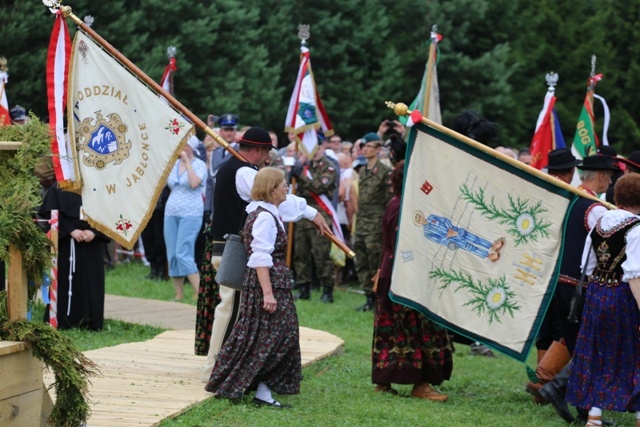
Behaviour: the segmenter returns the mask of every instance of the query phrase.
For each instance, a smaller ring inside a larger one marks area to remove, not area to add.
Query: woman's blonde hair
[[[251,193],[252,200],[257,201],[265,201],[271,203],[274,201],[273,195],[273,191],[282,183],[285,178],[284,172],[282,170],[272,167],[264,167],[256,175]]]

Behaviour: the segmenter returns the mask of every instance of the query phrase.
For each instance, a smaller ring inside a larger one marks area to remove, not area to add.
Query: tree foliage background
[[[526,1],[522,0],[369,0],[217,0],[213,2],[177,0],[117,0],[106,2],[75,0],[70,4],[77,16],[93,15],[95,30],[155,80],[159,80],[166,64],[166,47],[173,44],[178,50],[178,71],[175,76],[175,96],[203,120],[209,114],[238,113],[243,125],[259,125],[279,132],[283,143],[284,118],[298,68],[300,42],[297,36],[298,23],[311,23],[311,36],[308,42],[316,84],[336,131],[346,139],[355,140],[367,131],[376,130],[381,120],[394,117],[383,101],[410,102],[417,94],[425,64],[429,32],[435,23],[442,36],[438,69],[444,125],[451,126],[456,116],[470,107],[499,125],[500,145],[522,148],[529,145],[546,90],[544,75],[551,70],[560,73],[556,107],[566,141],[572,141],[585,93],[593,53],[597,56],[596,72],[605,74],[595,91],[607,99],[612,113],[608,140],[623,154],[639,148],[640,129],[638,92],[640,73],[638,37],[640,33],[640,0],[618,2],[611,0]],[[0,0],[0,55],[7,58],[11,72],[7,90],[10,105],[21,104],[46,119],[45,57],[54,18],[39,0]],[[602,108],[596,103],[597,131],[602,131]],[[72,35],[76,27],[68,20]]]

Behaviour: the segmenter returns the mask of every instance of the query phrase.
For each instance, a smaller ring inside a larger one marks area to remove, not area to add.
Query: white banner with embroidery
[[[462,141],[424,125],[413,126],[410,138],[397,245],[391,287],[392,300],[415,308],[442,325],[474,340],[481,341],[519,360],[525,361],[549,302],[557,279],[557,267],[567,210],[574,195]]]
[[[78,30],[73,46],[70,73],[68,120],[70,125],[70,135],[74,143],[74,158],[78,165],[82,181],[83,210],[87,220],[96,228],[126,247],[131,248],[144,228],[153,211],[158,197],[166,182],[166,178],[185,143],[192,133],[193,126],[175,110],[164,102],[152,91],[86,35]]]

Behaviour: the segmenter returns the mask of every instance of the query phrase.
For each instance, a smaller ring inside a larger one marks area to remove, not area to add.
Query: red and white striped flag
[[[62,189],[77,190],[80,184],[76,178],[78,174],[64,129],[64,115],[67,99],[67,95],[69,60],[71,51],[71,42],[66,22],[60,11],[54,11],[56,16],[48,50],[46,72],[49,120],[52,136],[51,145],[53,169],[57,180]]]
[[[163,89],[170,94],[174,93],[173,92],[173,72],[177,71],[176,59],[174,55],[173,57],[169,56],[169,62],[166,67],[164,72],[160,83]],[[168,106],[169,102],[160,94],[160,99],[164,101]]]
[[[5,67],[3,65],[0,69],[0,126],[7,125],[11,125],[11,120],[9,110],[8,101],[5,90],[6,84],[8,81],[8,74]],[[2,62],[4,63],[4,57]]]

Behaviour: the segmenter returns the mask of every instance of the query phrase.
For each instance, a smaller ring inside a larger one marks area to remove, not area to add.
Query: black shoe
[[[266,406],[278,408],[283,409],[287,409],[291,408],[291,405],[283,404],[277,401],[269,402],[254,397],[253,399],[253,403],[257,406]]]
[[[545,387],[549,385],[547,384],[546,386],[539,389],[539,393],[542,398],[551,404],[559,416],[565,420],[566,422],[571,423],[575,421],[575,418],[571,412],[565,400],[564,396],[559,393],[552,387]],[[585,420],[586,423],[586,417]]]
[[[370,311],[371,311],[375,309],[375,295],[371,292],[366,294],[366,303],[355,310],[363,312]]]
[[[310,287],[308,284],[298,285],[299,291],[295,296],[294,298],[297,300],[310,300],[311,298]]]
[[[333,288],[329,287],[324,287],[323,289],[323,293],[321,297],[321,301],[324,303],[332,303],[334,302],[333,295]]]
[[[576,425],[577,425],[581,426],[586,424],[588,419],[588,411],[584,409],[580,408],[576,408],[578,412],[578,414],[576,418]],[[602,426],[615,426],[616,422],[612,420],[608,419],[602,418]]]

